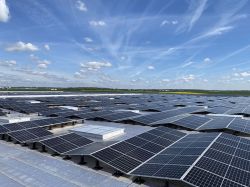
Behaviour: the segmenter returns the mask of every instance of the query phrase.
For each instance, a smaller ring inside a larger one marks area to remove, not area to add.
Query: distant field
[[[165,92],[160,92],[160,94],[183,94],[186,95],[184,94],[190,95],[188,94],[192,95],[195,95],[206,94],[204,93],[192,91],[163,91]]]
[[[39,87],[31,87],[27,88],[21,87],[15,87],[11,88],[0,88],[0,93],[1,91],[8,92],[16,92],[14,91],[21,92],[23,91],[28,92],[73,92],[94,93],[135,93],[156,94],[177,94],[198,95],[224,95],[243,96],[250,96],[250,91],[246,90],[217,90],[191,90],[185,89],[187,90],[181,89],[171,89],[167,90],[155,89],[120,89],[100,88],[59,88]]]

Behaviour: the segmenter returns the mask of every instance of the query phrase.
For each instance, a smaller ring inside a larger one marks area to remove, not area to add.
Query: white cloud
[[[91,21],[88,23],[92,26],[106,26],[106,22],[105,22],[101,20],[99,21]]]
[[[45,43],[44,48],[49,51],[50,49],[50,47],[47,43],[46,45]]]
[[[17,64],[15,60],[7,60],[5,61],[0,61],[0,66],[12,67],[16,65]]]
[[[250,72],[242,72],[238,74],[242,77],[249,77],[250,76]]]
[[[10,18],[9,9],[7,5],[5,0],[0,0],[0,22],[7,22]]]
[[[206,58],[202,61],[205,63],[209,63],[213,61],[211,59],[207,57],[208,58]]]
[[[90,43],[94,41],[90,38],[88,37],[86,37],[84,38],[85,42],[86,42]]]
[[[38,68],[45,69],[49,66],[46,64],[38,64]]]
[[[178,21],[177,20],[173,20],[171,23],[174,25],[178,24]]]
[[[176,20],[168,21],[170,20],[164,20],[162,21],[160,26],[164,26],[170,24],[174,25],[178,24],[178,21]]]
[[[162,79],[161,82],[166,83],[170,82],[170,80],[168,79]]]
[[[79,71],[82,73],[86,73],[86,70],[82,69]]]
[[[162,26],[166,25],[170,23],[168,20],[164,20],[161,22],[161,26]]]
[[[195,75],[191,74],[186,76],[185,76],[180,80],[186,82],[190,82],[196,79]]]
[[[51,62],[47,60],[46,59],[42,60],[38,57],[33,54],[31,54],[30,57],[30,59],[36,63],[37,63],[37,67],[43,69],[49,68],[48,67],[48,65],[52,63]]]
[[[105,67],[110,67],[113,65],[109,62],[102,62],[90,61],[92,62],[83,63],[82,62],[81,67],[91,71],[95,71]]]
[[[37,63],[38,61],[38,66],[36,67],[43,69],[49,68],[48,67],[48,66],[50,63],[50,61],[46,60],[38,60]]]
[[[88,10],[86,6],[82,1],[78,0],[77,2],[76,0],[76,8],[81,11],[86,12]]]
[[[80,76],[82,74],[79,72],[75,72],[74,76],[75,75],[76,76]]]
[[[151,65],[147,67],[147,69],[152,70],[156,69],[155,68],[155,67]]]
[[[74,75],[75,78],[80,79],[85,78],[87,77],[83,74],[81,73],[83,72],[75,72]]]
[[[5,50],[10,52],[17,51],[38,51],[39,49],[39,48],[31,43],[25,43],[21,41],[18,42],[11,45],[6,48],[5,49]]]

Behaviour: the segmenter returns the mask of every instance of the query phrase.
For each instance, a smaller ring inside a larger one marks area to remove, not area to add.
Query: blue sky
[[[103,0],[0,0],[0,86],[83,86],[123,88],[166,88],[219,89],[250,89],[250,2],[246,0]]]

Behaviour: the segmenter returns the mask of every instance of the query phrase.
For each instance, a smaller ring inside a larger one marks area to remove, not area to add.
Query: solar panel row
[[[39,141],[39,142],[47,147],[52,150],[60,154],[65,153],[72,150],[82,147],[89,144],[93,142],[93,141],[86,138],[75,133],[68,133],[68,134],[56,136],[51,137],[47,139]]]
[[[92,154],[92,156],[123,172],[127,173],[129,172],[144,162],[149,159],[162,150],[185,135],[184,133],[179,132],[175,130],[164,127],[159,127],[124,141],[120,142],[105,149],[96,152]]]
[[[49,131],[43,128],[39,127],[37,128],[36,128],[24,130],[17,131],[8,133],[8,135],[17,141],[21,143],[25,143],[32,140],[39,138],[45,137],[54,134]]]
[[[237,186],[246,187],[250,185],[250,144],[250,140],[223,133],[220,134],[216,133],[207,133],[203,134],[198,134],[186,135],[186,136],[157,154],[149,160],[138,167],[130,173],[132,175],[157,178],[168,179],[182,180],[187,183],[197,186],[209,187],[220,186]]]
[[[41,127],[45,127],[53,125],[61,124],[70,122],[75,120],[73,120],[64,118],[58,117],[60,118],[51,118],[36,120],[23,122],[17,123],[13,123],[5,124],[0,126],[0,134],[4,134],[8,132],[20,131],[21,130],[34,128]]]

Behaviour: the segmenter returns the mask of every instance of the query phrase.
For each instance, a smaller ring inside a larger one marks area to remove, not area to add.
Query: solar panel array
[[[207,130],[222,129],[233,130],[231,131],[239,132],[247,134],[250,134],[250,120],[246,119],[244,119],[237,117],[234,118],[230,117],[218,117],[220,118],[216,118],[203,125],[202,125],[197,129],[200,130]]]
[[[86,112],[78,114],[75,115],[79,117],[79,118],[86,119],[93,119],[103,115],[108,115],[112,112],[108,110],[103,110],[101,111],[96,111]]]
[[[140,116],[140,114],[128,111],[120,111],[116,112],[112,112],[108,114],[105,114],[98,117],[104,119],[105,119],[105,120],[113,122],[118,122],[124,120],[133,118],[137,116]]]
[[[194,130],[203,125],[209,121],[210,121],[213,119],[206,117],[194,115],[190,115],[192,116],[185,117],[176,121],[172,122],[172,124],[176,124],[175,125],[184,127],[190,129]]]
[[[250,184],[250,140],[223,133],[221,134],[205,133],[207,134],[197,134],[187,135],[169,147],[165,149],[149,160],[138,167],[130,173],[132,175],[157,178],[181,180],[191,185],[205,187],[233,186],[242,187],[248,187]]]
[[[205,110],[211,113],[219,114],[223,114],[229,111],[231,108],[220,106],[218,107],[211,108],[207,110]]]
[[[184,178],[184,180],[197,186],[226,186],[231,186],[244,187],[250,186],[250,140],[233,136],[232,135],[222,134],[213,144],[206,152],[204,155],[194,166]]]
[[[159,178],[180,179],[182,176],[189,168],[198,158],[201,154],[217,136],[219,134],[205,134],[207,135],[199,134],[195,134],[191,135],[188,135],[178,141],[169,147],[165,149],[148,161],[135,170],[131,173],[132,175],[145,176],[149,176]]]
[[[202,108],[198,107],[184,107],[186,108],[182,108],[168,111],[161,112],[154,114],[150,114],[137,117],[136,117],[130,120],[137,122],[138,123],[140,123],[146,125],[152,125],[156,122],[169,118],[180,115],[188,113],[192,113],[193,112],[198,111]]]
[[[220,118],[216,118],[211,121],[210,121],[204,125],[199,128],[199,130],[217,129],[222,129],[227,127],[231,122],[234,118],[224,117],[218,117]]]
[[[76,150],[80,149],[83,153],[84,146],[88,147],[86,154],[120,171],[129,175],[163,179],[171,179],[181,181],[193,186],[214,187],[218,186],[223,187],[233,186],[242,187],[250,187],[250,140],[232,135],[221,133],[213,133],[222,131],[234,134],[248,136],[250,135],[250,119],[233,116],[235,114],[240,114],[246,117],[250,117],[250,100],[246,97],[230,97],[220,96],[216,97],[210,96],[166,95],[145,95],[123,96],[84,97],[36,98],[43,103],[32,104],[22,98],[18,99],[0,99],[0,108],[17,111],[23,113],[32,113],[36,112],[48,116],[58,116],[60,117],[10,124],[0,125],[0,134],[7,134],[14,139],[21,143],[32,142],[39,142],[49,149],[62,155],[66,155],[71,152],[77,155]],[[57,124],[61,124],[72,121],[63,117],[76,117],[82,119],[90,119],[112,121],[110,122],[132,123],[151,126],[157,126],[157,128],[131,138],[119,142],[102,145],[92,150],[91,145],[98,143],[74,133],[69,133],[62,135],[52,136],[52,133],[46,130],[45,127]],[[176,130],[165,127],[160,127],[160,125],[182,128],[195,131],[190,134],[186,134]],[[80,111],[75,111],[58,107],[58,106],[73,106],[80,107]],[[125,110],[155,111],[153,113],[147,114],[139,114]],[[223,116],[220,114],[228,114]]]
[[[89,139],[79,135],[75,133],[68,133],[68,134],[56,136],[51,137],[47,139],[39,141],[39,142],[47,147],[52,150],[60,154],[68,152],[73,150],[87,145],[93,142],[93,141]]]
[[[137,167],[144,162],[152,157],[159,152],[165,148],[185,135],[184,133],[171,129],[164,127],[158,127],[158,128],[151,130],[147,132],[121,142],[96,152],[91,155],[101,161],[125,173],[129,173],[132,170]]]
[[[41,127],[47,127],[53,125],[61,124],[71,122],[75,120],[73,120],[64,118],[58,117],[60,118],[52,118],[42,119],[30,121],[21,122],[17,123],[13,123],[5,124],[0,126],[0,134],[5,134],[9,132],[19,131],[21,130],[34,128]]]
[[[21,143],[25,143],[29,141],[44,137],[54,134],[49,131],[43,128],[39,127],[38,128],[28,129],[12,132],[8,133],[8,135],[17,141]]]
[[[234,118],[236,119],[233,119],[231,123],[226,127],[229,129],[231,129],[235,131],[246,133],[246,134],[250,134],[250,120],[247,120],[239,118]]]

